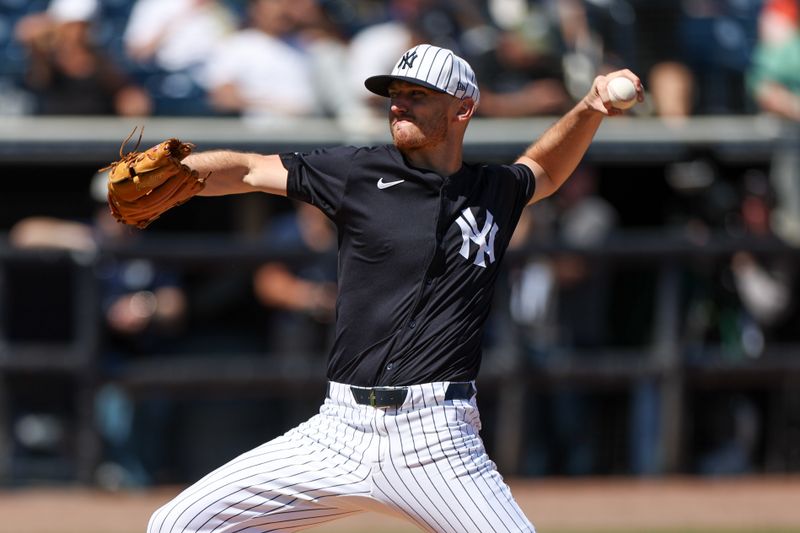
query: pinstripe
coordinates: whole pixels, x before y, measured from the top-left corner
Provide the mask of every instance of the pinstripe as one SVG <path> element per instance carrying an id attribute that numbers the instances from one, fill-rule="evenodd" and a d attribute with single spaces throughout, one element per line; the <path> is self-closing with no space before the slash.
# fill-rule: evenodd
<path id="1" fill-rule="evenodd" d="M 264 491 L 254 494 L 248 492 L 248 489 L 255 485 L 245 485 L 242 481 L 258 476 L 258 474 L 235 480 L 238 486 L 234 491 L 217 498 L 209 503 L 189 520 L 187 524 L 193 523 L 207 511 L 213 507 L 218 507 L 218 503 L 229 502 L 231 503 L 224 503 L 225 507 L 213 514 L 203 523 L 199 527 L 201 530 L 220 514 L 228 511 L 229 509 L 237 507 L 241 503 L 268 491 Z M 288 497 L 290 495 L 280 492 L 278 492 L 275 496 L 260 503 L 265 504 L 275 500 Z M 237 493 L 245 493 L 247 496 L 237 501 L 230 502 Z M 291 484 L 286 486 L 274 487 L 273 491 L 280 491 L 293 485 Z M 259 484 L 269 484 L 282 478 L 276 477 L 265 482 Z M 306 463 L 301 463 L 301 466 L 312 463 L 309 461 Z M 292 502 L 284 502 L 283 505 L 288 505 Z M 216 530 L 216 527 L 211 530 Z"/>
<path id="2" fill-rule="evenodd" d="M 423 470 L 438 494 L 450 512 L 458 521 L 462 529 L 454 529 L 454 531 L 467 531 L 466 527 L 459 517 L 459 513 L 452 508 L 449 502 L 451 500 L 456 502 L 460 506 L 463 513 L 477 529 L 477 525 L 472 519 L 469 513 L 458 498 L 448 498 L 444 497 L 434 481 L 430 477 L 429 468 L 423 467 Z M 427 410 L 425 411 L 417 411 L 420 427 L 424 427 L 423 413 L 426 417 L 430 415 L 438 436 L 439 432 L 435 425 L 434 413 L 435 409 Z M 433 463 L 436 467 L 438 473 L 444 483 L 443 485 L 449 487 L 447 480 L 441 469 L 441 461 L 434 460 Z M 441 454 L 443 459 L 447 462 L 447 455 L 443 449 L 441 439 L 438 439 L 436 444 L 438 444 L 438 450 Z M 427 431 L 422 431 L 423 438 L 425 439 L 425 447 L 429 452 L 432 450 L 431 446 L 428 442 Z M 414 432 L 412 432 L 412 440 Z"/>
<path id="3" fill-rule="evenodd" d="M 491 523 L 483 511 L 483 510 L 473 496 L 471 492 L 464 487 L 463 482 L 457 472 L 454 465 L 450 461 L 450 466 L 453 471 L 454 478 L 458 480 L 467 496 L 486 522 L 487 523 Z M 452 442 L 455 438 L 453 434 L 451 425 L 446 423 L 447 430 Z M 461 446 L 457 448 L 458 457 L 462 460 L 462 465 L 466 466 L 462 457 Z M 466 421 L 466 409 L 460 409 L 458 410 L 464 412 L 465 417 L 464 422 Z M 435 417 L 434 419 L 434 425 L 435 423 Z M 458 501 L 462 501 L 459 498 Z M 492 509 L 493 512 L 497 513 Z M 457 412 L 456 416 L 458 416 Z"/>
<path id="4" fill-rule="evenodd" d="M 285 434 L 238 457 L 201 479 L 152 515 L 148 533 L 262 533 L 305 529 L 382 504 L 425 531 L 437 533 L 483 533 L 487 531 L 535 531 L 516 504 L 492 461 L 488 459 L 479 436 L 480 420 L 474 401 L 444 401 L 447 382 L 411 386 L 404 405 L 392 410 L 357 405 L 347 385 L 331 384 L 329 396 L 317 415 Z M 352 499 L 339 500 L 344 496 L 361 496 L 373 503 L 365 509 L 354 507 Z"/>
<path id="5" fill-rule="evenodd" d="M 235 459 L 225 467 L 220 468 L 209 474 L 203 478 L 193 486 L 195 490 L 188 489 L 181 494 L 175 501 L 177 503 L 182 503 L 200 492 L 209 492 L 209 487 L 214 484 L 213 479 L 218 473 L 220 476 L 217 482 L 221 482 L 228 477 L 252 468 L 261 464 L 268 464 L 265 462 L 248 466 L 235 470 L 229 471 L 229 467 L 238 465 L 252 459 L 273 453 L 282 458 L 285 452 L 295 449 L 295 446 L 290 446 L 284 449 L 270 450 L 264 453 L 253 453 L 264 448 L 262 446 L 249 453 L 244 454 Z M 277 438 L 274 442 L 276 443 L 281 440 L 287 439 L 288 434 Z M 169 514 L 164 517 L 162 524 L 165 524 Z M 176 505 L 173 509 L 180 508 Z M 161 527 L 158 532 L 162 532 Z M 229 481 L 224 484 L 231 483 Z M 180 514 L 176 520 L 180 518 Z"/>
<path id="6" fill-rule="evenodd" d="M 460 478 L 456 473 L 444 449 L 441 437 L 444 433 L 436 425 L 436 421 L 435 412 L 440 411 L 444 414 L 446 409 L 450 409 L 450 406 L 442 406 L 440 410 L 432 406 L 429 410 L 426 405 L 426 410 L 418 410 L 420 427 L 424 428 L 423 414 L 427 416 L 429 415 L 437 436 L 438 450 L 441 454 L 444 461 L 448 463 L 453 470 L 456 479 L 461 482 Z M 480 527 L 473 519 L 470 512 L 465 508 L 460 498 L 458 498 L 452 490 L 450 483 L 447 483 L 447 477 L 442 470 L 441 465 L 441 461 L 434 461 L 439 475 L 444 485 L 451 489 L 452 500 L 458 503 L 464 516 L 470 519 L 474 527 L 473 531 L 480 531 Z M 453 510 L 448 503 L 448 499 L 443 496 L 441 492 L 437 489 L 438 494 L 448 507 L 453 515 L 458 519 L 459 513 Z M 431 450 L 435 448 L 428 441 L 427 437 L 428 431 L 420 431 L 425 437 L 426 449 Z M 468 531 L 463 522 L 459 519 L 462 528 L 453 531 Z M 450 425 L 446 424 L 447 429 L 450 436 L 450 441 L 453 441 Z M 425 467 L 426 474 L 429 476 L 428 469 Z M 415 432 L 411 431 L 412 439 Z M 436 484 L 431 481 L 435 488 Z M 487 519 L 486 523 L 491 523 Z M 482 513 L 479 506 L 478 510 Z"/>
<path id="7" fill-rule="evenodd" d="M 426 44 L 420 44 L 409 49 L 404 53 L 389 75 L 379 75 L 368 78 L 365 83 L 368 89 L 382 96 L 388 96 L 388 79 L 401 79 L 413 82 L 416 79 L 424 85 L 428 85 L 453 96 L 462 99 L 470 96 L 478 105 L 480 100 L 480 92 L 474 72 L 467 62 L 450 50 Z"/>
<path id="8" fill-rule="evenodd" d="M 417 509 L 423 509 L 431 516 L 439 527 L 439 531 L 443 530 L 439 519 L 434 518 L 432 511 L 436 512 L 444 522 L 449 524 L 447 517 L 437 506 L 432 509 L 428 509 L 427 502 L 420 501 L 416 496 L 415 491 L 411 490 L 406 482 L 406 478 L 410 477 L 419 489 L 421 494 L 428 494 L 423 485 L 414 473 L 413 467 L 408 464 L 408 455 L 403 445 L 403 441 L 401 439 L 399 443 L 400 449 L 400 456 L 404 461 L 406 470 L 410 476 L 406 476 L 397 469 L 396 461 L 392 459 L 391 463 L 398 478 L 402 482 L 408 493 L 412 496 L 419 506 Z M 421 464 L 414 441 L 412 430 L 411 434 L 412 448 L 417 455 L 418 461 Z M 400 415 L 398 415 L 392 419 L 399 435 L 401 432 L 397 419 Z M 389 445 L 391 450 L 392 439 L 389 437 Z M 390 456 L 395 459 L 393 455 Z M 409 509 L 416 509 L 412 507 Z"/>
<path id="9" fill-rule="evenodd" d="M 470 409 L 473 404 L 463 405 L 458 401 L 444 403 L 437 398 L 435 391 L 431 390 L 428 394 L 422 396 L 422 408 L 414 403 L 416 396 L 412 395 L 411 412 L 417 414 L 418 418 L 412 417 L 410 412 L 405 415 L 409 423 L 408 427 L 397 425 L 395 435 L 398 439 L 409 438 L 414 439 L 414 435 L 418 433 L 425 435 L 425 447 L 420 449 L 418 441 L 413 443 L 414 451 L 422 449 L 443 454 L 443 458 L 435 461 L 438 474 L 452 491 L 452 497 L 463 511 L 457 511 L 447 503 L 447 498 L 437 489 L 438 497 L 444 500 L 450 512 L 457 518 L 461 512 L 472 520 L 476 532 L 505 530 L 512 531 L 535 531 L 510 497 L 506 486 L 498 482 L 499 476 L 493 463 L 486 456 L 483 446 L 476 434 L 470 439 L 478 443 L 480 447 L 475 452 L 463 451 L 463 446 L 452 446 L 457 455 L 448 457 L 444 450 L 444 444 L 472 433 L 480 424 L 476 408 Z M 453 490 L 452 485 L 447 483 L 448 475 L 440 466 L 441 460 L 447 461 L 461 487 L 461 491 Z M 437 435 L 440 440 L 439 444 L 431 443 L 427 436 L 430 432 L 426 429 L 425 420 L 429 415 L 433 422 Z M 485 522 L 482 526 L 473 519 L 474 511 L 468 510 L 463 504 L 470 500 Z M 509 517 L 504 521 L 489 502 L 489 498 L 494 498 Z M 454 428 L 447 415 L 448 410 L 454 410 L 456 421 L 466 425 Z M 468 474 L 467 478 L 458 474 L 454 461 L 461 461 L 463 472 Z M 488 506 L 496 518 L 490 519 L 484 512 Z M 488 493 L 477 488 L 477 483 L 481 483 L 488 489 Z M 499 490 L 492 488 L 487 478 L 492 478 Z M 426 475 L 430 474 L 432 465 L 425 465 Z M 462 522 L 461 529 L 452 529 L 460 533 L 467 530 Z M 414 478 L 421 490 L 425 490 L 425 485 Z M 507 519 L 510 519 L 514 529 L 508 529 Z M 517 513 L 521 520 L 515 520 L 511 514 Z M 475 499 L 475 492 L 482 496 L 480 501 Z M 501 498 L 497 492 L 506 494 L 506 499 Z M 422 463 L 424 459 L 417 454 L 418 461 Z M 426 399 L 432 397 L 434 401 L 429 404 Z M 411 513 L 419 509 L 411 507 Z M 444 419 L 444 426 L 439 420 Z M 507 529 L 496 529 L 501 526 Z M 429 478 L 432 484 L 437 485 Z"/>
<path id="10" fill-rule="evenodd" d="M 451 54 L 445 54 L 444 59 L 440 62 L 439 67 L 438 74 L 436 78 L 436 86 L 443 86 L 447 87 L 449 85 L 449 81 L 447 76 L 445 76 L 445 71 L 449 65 L 449 70 L 452 71 L 452 61 Z"/>
<path id="11" fill-rule="evenodd" d="M 232 526 L 244 526 L 237 529 L 229 529 L 223 533 L 243 533 L 249 531 L 256 533 L 262 533 L 284 531 L 295 531 L 334 520 L 343 517 L 361 513 L 361 510 L 344 510 L 336 508 L 317 508 L 313 509 L 296 509 L 288 511 L 281 510 L 280 513 L 272 514 L 266 521 L 262 521 L 263 517 L 257 517 Z M 316 511 L 327 511 L 322 514 L 316 514 L 312 516 L 306 516 L 279 520 L 275 520 L 276 517 L 295 512 L 308 514 Z M 269 529 L 263 529 L 263 526 L 276 526 Z"/>
<path id="12" fill-rule="evenodd" d="M 412 444 L 423 472 L 432 486 L 452 515 L 459 523 L 464 530 L 464 524 L 450 506 L 447 499 L 443 497 L 435 481 L 431 479 L 429 470 L 419 457 L 419 449 L 416 444 L 414 436 L 417 432 L 412 429 L 410 432 Z M 423 394 L 423 408 L 412 411 L 406 414 L 406 419 L 409 426 L 412 426 L 411 413 L 416 413 L 418 416 L 419 427 L 425 441 L 425 445 L 424 449 L 430 453 L 432 449 L 429 446 L 426 434 L 423 416 L 428 414 L 431 410 L 428 406 Z M 436 465 L 443 482 L 446 479 L 441 474 L 441 470 L 438 462 L 431 454 L 431 461 Z M 433 388 L 433 384 L 430 384 L 431 389 L 430 396 L 435 397 L 436 392 Z M 406 461 L 406 465 L 409 469 L 409 472 L 416 478 L 415 471 L 410 468 Z M 398 425 L 398 435 L 403 435 Z M 453 528 L 452 523 L 448 520 L 449 525 Z M 461 530 L 454 529 L 456 532 Z M 402 438 L 401 440 L 401 448 L 402 446 Z"/>
<path id="13" fill-rule="evenodd" d="M 375 479 L 374 483 L 375 487 L 379 490 L 385 501 L 392 509 L 392 510 L 401 514 L 408 518 L 408 520 L 414 523 L 423 530 L 434 532 L 437 530 L 434 528 L 417 513 L 412 513 L 408 511 L 409 507 L 400 503 L 392 498 L 384 488 L 378 486 L 379 482 Z M 399 496 L 399 494 L 390 483 L 389 487 Z"/>
<path id="14" fill-rule="evenodd" d="M 284 503 L 282 507 L 277 508 L 261 514 L 259 518 L 268 517 L 282 516 L 289 513 L 298 512 L 307 513 L 318 509 L 317 508 L 307 509 L 286 509 L 291 505 L 301 499 L 296 496 L 303 494 L 325 490 L 329 490 L 336 487 L 345 487 L 351 485 L 348 483 L 340 483 L 327 486 L 323 489 L 317 488 L 310 488 L 304 491 L 297 492 L 293 494 L 294 498 L 290 501 Z M 212 530 L 213 533 L 230 519 L 243 513 L 251 510 L 276 499 L 281 496 L 289 496 L 281 493 L 258 504 L 247 509 L 240 511 L 237 515 L 233 515 Z M 271 518 L 259 525 L 270 525 L 276 522 Z M 278 489 L 272 489 L 263 491 L 257 495 L 269 493 L 274 490 L 284 490 L 280 488 Z M 348 491 L 347 495 L 364 494 L 364 492 Z M 304 499 L 303 503 L 308 505 L 309 501 Z M 311 480 L 311 482 L 327 478 L 323 477 L 316 480 Z M 253 517 L 247 521 L 257 518 Z"/>
<path id="15" fill-rule="evenodd" d="M 480 502 L 476 501 L 472 493 L 465 484 L 464 476 L 458 474 L 454 466 L 451 461 L 451 468 L 463 491 L 470 499 L 481 514 L 488 524 L 495 523 L 487 517 L 484 513 Z M 479 450 L 465 450 L 470 463 L 476 463 L 478 459 L 488 460 L 481 442 Z M 476 474 L 467 477 L 466 481 L 477 488 L 477 478 L 481 480 L 489 487 L 488 483 L 485 478 L 485 468 L 482 468 L 476 464 Z M 473 470 L 465 459 L 462 447 L 456 447 L 458 457 L 465 472 L 469 472 Z M 500 522 L 505 523 L 497 512 L 495 506 L 489 505 L 485 497 L 486 505 Z M 445 425 L 452 441 L 454 439 L 452 425 L 445 419 Z M 456 406 L 456 415 L 458 418 L 458 412 L 464 412 L 464 421 L 466 421 L 466 409 L 460 406 Z M 478 493 L 485 496 L 489 494 L 496 495 L 494 490 L 490 490 L 488 493 L 478 490 Z M 493 467 L 488 473 L 490 477 L 494 477 L 496 472 Z M 463 434 L 467 433 L 466 427 L 461 433 Z M 436 423 L 434 416 L 434 424 Z"/>
<path id="16" fill-rule="evenodd" d="M 211 478 L 216 474 L 223 474 L 217 482 L 219 482 L 233 475 L 252 468 L 250 466 L 229 472 L 226 467 L 218 469 L 199 481 L 193 486 L 195 490 L 188 489 L 182 493 L 174 500 L 175 504 L 165 516 L 162 522 L 162 527 L 158 528 L 160 533 L 163 527 L 166 523 L 172 511 L 180 509 L 180 505 L 189 500 L 195 500 L 194 496 L 202 492 L 209 493 L 213 491 L 210 488 L 214 483 Z M 245 461 L 251 457 L 240 456 L 240 460 L 235 460 L 229 465 L 235 465 Z M 174 525 L 188 509 L 188 507 L 177 516 L 173 522 Z M 224 486 L 231 482 L 226 482 Z"/>
<path id="17" fill-rule="evenodd" d="M 382 500 L 386 501 L 393 510 L 402 514 L 417 525 L 421 529 L 428 531 L 436 531 L 424 517 L 412 513 L 407 510 L 412 508 L 402 497 L 400 493 L 395 486 L 390 483 L 387 486 L 403 501 L 399 502 L 390 496 L 387 488 L 382 487 L 380 483 L 384 474 L 383 466 L 379 462 L 376 466 L 374 473 L 380 475 L 374 475 L 372 480 L 376 493 L 376 498 L 378 491 L 382 496 Z M 377 422 L 378 411 L 375 411 L 370 418 L 376 423 L 374 425 L 376 434 L 378 433 Z M 396 466 L 390 461 L 391 466 L 396 470 Z M 435 520 L 431 515 L 430 519 Z"/>
<path id="18" fill-rule="evenodd" d="M 313 462 L 313 459 L 302 463 L 292 463 L 281 465 L 277 468 L 271 469 L 264 471 L 258 470 L 243 477 L 230 481 L 221 487 L 232 486 L 237 487 L 234 491 L 224 495 L 209 503 L 186 523 L 190 524 L 196 520 L 202 513 L 210 508 L 214 505 L 233 497 L 237 493 L 245 491 L 255 485 L 243 483 L 246 480 L 260 477 L 267 473 L 274 475 L 281 470 L 293 466 L 304 466 Z M 225 511 L 231 506 L 228 506 L 210 517 L 200 527 L 204 527 L 211 520 L 220 513 Z M 254 467 L 271 464 L 276 461 L 259 463 L 247 469 L 251 473 Z M 308 453 L 291 456 L 291 460 L 310 455 L 314 452 L 310 451 Z M 177 516 L 175 523 L 190 509 L 188 507 Z M 279 476 L 265 482 L 269 483 L 282 478 Z M 218 492 L 219 488 L 212 491 L 208 492 L 209 497 L 213 493 Z M 280 461 L 285 462 L 287 458 L 281 458 Z M 240 503 L 248 498 L 246 498 L 235 503 Z M 241 472 L 242 470 L 236 471 Z"/>
<path id="19" fill-rule="evenodd" d="M 201 529 L 228 509 L 240 507 L 242 503 L 252 498 L 256 499 L 257 503 L 225 519 L 220 525 L 223 525 L 231 519 L 248 511 L 252 510 L 283 497 L 296 496 L 293 500 L 283 503 L 284 507 L 289 506 L 297 500 L 297 495 L 313 491 L 325 491 L 338 486 L 345 486 L 349 483 L 340 483 L 318 488 L 314 488 L 289 494 L 286 490 L 296 486 L 309 484 L 330 478 L 326 475 L 317 478 L 275 487 L 271 486 L 254 494 L 247 494 L 245 498 L 228 504 L 228 506 L 210 517 L 200 527 Z M 239 492 L 246 492 L 247 488 L 241 488 L 219 499 L 215 503 L 230 499 Z M 345 459 L 327 469 L 334 471 L 349 459 Z M 257 483 L 261 485 L 269 485 L 283 477 L 277 477 L 265 482 Z M 296 480 L 300 473 L 286 475 L 285 478 Z M 315 459 L 302 464 L 303 465 L 326 461 L 323 459 Z M 265 494 L 276 493 L 272 498 L 260 498 Z M 316 470 L 309 469 L 301 473 L 305 474 Z M 212 529 L 212 533 L 218 529 L 219 525 Z M 352 470 L 344 474 L 352 474 Z"/>
<path id="20" fill-rule="evenodd" d="M 533 530 L 532 526 L 524 516 L 516 503 L 510 496 L 510 491 L 507 486 L 502 480 L 500 475 L 497 471 L 495 465 L 486 454 L 484 446 L 477 433 L 473 436 L 480 444 L 480 458 L 489 467 L 480 478 L 489 487 L 489 480 L 493 481 L 495 485 L 495 490 L 491 490 L 487 493 L 480 491 L 479 494 L 484 495 L 490 495 L 498 500 L 499 506 L 509 517 L 513 524 L 518 525 L 518 521 L 511 516 L 511 511 L 517 514 L 518 518 L 521 518 L 522 522 L 525 526 L 526 530 Z M 497 515 L 497 506 L 493 505 L 487 506 Z M 501 494 L 505 496 L 505 502 L 501 501 L 499 497 Z M 476 454 L 469 454 L 473 459 L 477 457 L 477 451 Z M 476 480 L 473 484 L 477 485 Z"/>
<path id="21" fill-rule="evenodd" d="M 431 526 L 431 521 L 439 525 L 438 519 L 426 509 L 424 503 L 418 499 L 416 494 L 407 484 L 405 479 L 400 473 L 392 455 L 392 443 L 390 438 L 386 438 L 386 444 L 387 450 L 386 454 L 389 459 L 387 462 L 388 466 L 393 470 L 397 478 L 403 486 L 406 494 L 411 496 L 416 504 L 427 513 L 429 519 L 419 516 L 419 520 L 424 521 L 428 529 L 435 531 L 436 529 Z M 414 505 L 409 503 L 394 484 L 388 484 L 393 490 L 402 503 L 398 508 L 405 509 L 408 514 L 415 514 L 409 511 L 415 509 Z M 388 426 L 386 426 L 386 416 L 381 416 L 380 412 L 376 411 L 375 417 L 376 427 L 379 418 L 383 418 L 384 430 L 388 433 Z M 380 471 L 383 475 L 386 470 L 382 463 Z"/>
<path id="22" fill-rule="evenodd" d="M 495 483 L 496 489 L 490 492 L 501 502 L 501 507 L 510 517 L 517 527 L 525 527 L 524 531 L 534 531 L 533 526 L 524 514 L 515 501 L 508 486 L 503 482 L 502 477 L 497 470 L 495 465 L 486 454 L 484 446 L 476 430 L 475 437 L 480 443 L 480 448 L 482 457 L 491 468 L 487 471 L 491 480 Z M 477 407 L 473 406 L 475 411 L 471 419 L 470 427 L 479 427 L 479 416 L 477 413 Z M 505 505 L 499 499 L 500 494 L 504 495 Z M 510 516 L 511 510 L 517 516 L 516 520 Z M 496 506 L 488 506 L 495 512 Z M 464 411 L 465 419 L 466 421 L 466 411 Z M 477 426 L 473 424 L 477 421 Z M 483 478 L 485 482 L 485 476 Z"/>
<path id="23" fill-rule="evenodd" d="M 457 65 L 451 63 L 451 67 L 449 76 L 450 86 L 452 87 L 455 81 L 454 87 L 452 90 L 453 95 L 458 98 L 463 98 L 464 94 L 466 91 L 466 86 L 463 91 L 459 91 L 459 85 L 461 82 L 461 68 Z M 453 76 L 453 71 L 455 68 L 456 76 Z"/>
<path id="24" fill-rule="evenodd" d="M 373 485 L 383 494 L 387 502 L 391 505 L 392 509 L 399 511 L 423 529 L 430 531 L 437 531 L 431 525 L 429 520 L 417 513 L 411 512 L 415 508 L 407 502 L 395 486 L 390 483 L 388 485 L 400 500 L 400 502 L 390 496 L 385 488 L 379 487 L 379 480 L 382 476 L 373 476 Z M 395 464 L 391 459 L 391 443 L 389 439 L 386 439 L 388 448 L 387 453 L 390 459 L 388 463 L 395 472 L 403 485 L 405 485 L 405 481 L 400 475 Z M 383 413 L 382 411 L 373 409 L 369 418 L 374 424 L 376 434 L 379 434 L 378 425 L 378 419 Z M 435 517 L 431 515 L 425 507 L 416 497 L 415 493 L 405 486 L 406 492 L 414 498 L 421 509 L 425 510 L 430 520 L 436 522 Z M 375 472 L 385 476 L 385 469 L 382 461 L 376 465 Z M 384 429 L 388 434 L 388 427 L 386 427 L 384 421 Z"/>
<path id="25" fill-rule="evenodd" d="M 363 511 L 356 510 L 352 511 L 343 511 L 328 515 L 325 515 L 323 520 L 311 522 L 311 520 L 315 520 L 319 517 L 304 519 L 309 521 L 304 523 L 299 528 L 295 528 L 295 530 L 308 528 L 309 527 L 326 523 L 334 519 L 361 513 Z M 258 532 L 268 533 L 284 531 L 283 526 L 278 527 L 280 528 L 264 530 L 259 529 Z M 243 533 L 247 530 L 237 530 L 230 533 Z M 256 525 L 273 525 L 271 524 L 253 524 Z"/>
<path id="26" fill-rule="evenodd" d="M 233 472 L 226 470 L 224 466 L 221 470 L 222 475 L 219 477 L 219 481 L 225 481 L 228 486 L 240 484 L 245 480 L 253 477 L 252 475 L 233 480 L 229 478 L 237 472 L 250 471 L 255 468 L 258 472 L 255 477 L 262 476 L 267 473 L 276 473 L 287 468 L 306 465 L 313 464 L 315 460 L 319 461 L 319 457 L 297 464 L 296 459 L 306 456 L 312 456 L 317 451 L 309 449 L 302 453 L 298 453 L 291 457 L 291 461 L 295 461 L 294 465 L 286 462 L 287 458 L 283 456 L 283 462 L 277 464 L 275 468 L 269 469 L 265 471 L 260 468 L 264 465 L 273 464 L 279 461 L 269 461 L 248 465 Z M 191 498 L 196 501 L 208 501 L 207 497 L 217 492 L 222 487 L 216 488 L 207 485 L 198 487 L 194 492 L 205 492 L 207 496 L 199 498 Z M 206 510 L 217 503 L 236 494 L 240 490 L 235 490 L 229 494 L 217 499 L 206 506 Z M 327 487 L 317 487 L 313 490 L 322 490 L 329 489 L 333 486 L 340 486 L 345 485 L 342 483 L 331 484 Z M 311 471 L 311 469 L 307 469 L 302 472 L 293 474 L 286 477 L 290 479 Z M 282 447 L 278 450 L 271 450 L 266 454 L 262 453 L 257 455 L 268 455 L 272 452 L 278 453 L 288 451 Z M 174 521 L 175 524 L 185 512 L 190 510 L 192 505 L 187 506 Z M 290 438 L 294 437 L 298 431 L 293 431 L 278 439 Z M 221 512 L 225 512 L 225 508 L 213 514 L 212 519 Z M 198 515 L 203 513 L 199 513 L 188 522 L 190 524 L 196 520 Z M 332 472 L 334 479 L 341 475 L 341 472 L 338 473 Z M 359 462 L 355 461 L 356 466 L 349 473 L 355 470 Z M 286 487 L 280 487 L 274 490 L 284 490 Z M 292 448 L 296 449 L 298 445 L 294 444 Z M 243 461 L 234 461 L 234 463 L 240 463 Z M 266 483 L 271 483 L 275 480 L 270 480 Z M 329 435 L 331 433 L 327 431 L 325 433 Z M 280 479 L 280 475 L 274 479 Z M 252 497 L 252 494 L 248 494 L 248 497 Z M 287 496 L 280 494 L 276 496 Z M 316 422 L 320 422 L 319 417 Z M 290 483 L 287 487 L 292 485 Z M 189 499 L 188 497 L 183 500 Z M 248 499 L 246 498 L 240 501 Z M 342 463 L 346 461 L 345 459 Z"/>
<path id="27" fill-rule="evenodd" d="M 333 514 L 338 515 L 351 514 L 359 511 L 343 511 L 335 507 L 327 507 L 319 506 L 312 509 L 295 508 L 286 510 L 282 509 L 277 509 L 267 514 L 251 518 L 245 521 L 233 525 L 240 526 L 239 529 L 229 530 L 224 533 L 239 533 L 252 527 L 266 525 L 283 527 L 288 523 L 306 520 L 313 520 Z M 302 513 L 304 516 L 297 517 L 289 515 Z M 277 521 L 275 517 L 281 517 Z M 267 522 L 262 522 L 266 518 Z"/>
<path id="28" fill-rule="evenodd" d="M 434 53 L 433 58 L 430 62 L 428 68 L 427 73 L 421 77 L 426 80 L 430 80 L 430 74 L 435 64 L 440 51 L 439 49 L 435 49 Z M 423 54 L 422 60 L 420 61 L 420 70 L 425 63 L 425 58 L 432 49 L 433 48 L 427 48 Z M 418 69 L 418 75 L 421 73 Z"/>
<path id="29" fill-rule="evenodd" d="M 447 80 L 451 80 L 452 83 L 452 74 L 454 66 L 455 61 L 454 63 L 451 56 L 450 60 L 451 59 L 449 63 L 449 69 L 448 73 L 444 79 Z M 456 89 L 458 87 L 457 83 L 456 85 Z M 440 74 L 440 80 L 441 78 L 441 72 Z M 442 69 L 442 73 L 443 71 L 445 69 Z M 457 65 L 456 68 L 458 68 Z"/>

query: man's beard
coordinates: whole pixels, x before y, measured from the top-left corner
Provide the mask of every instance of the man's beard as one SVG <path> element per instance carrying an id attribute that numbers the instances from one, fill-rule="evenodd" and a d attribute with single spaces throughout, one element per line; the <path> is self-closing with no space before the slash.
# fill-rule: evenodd
<path id="1" fill-rule="evenodd" d="M 398 130 L 391 123 L 390 130 L 394 143 L 400 150 L 417 150 L 438 144 L 446 139 L 448 129 L 445 114 L 441 114 L 432 118 L 424 123 L 420 123 L 415 121 L 409 122 Z M 402 118 L 391 117 L 391 122 L 398 120 L 402 120 Z"/>

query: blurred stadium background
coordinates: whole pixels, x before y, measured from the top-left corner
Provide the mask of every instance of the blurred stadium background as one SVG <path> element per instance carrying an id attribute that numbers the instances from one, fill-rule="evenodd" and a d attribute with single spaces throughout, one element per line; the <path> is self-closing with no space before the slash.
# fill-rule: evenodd
<path id="1" fill-rule="evenodd" d="M 389 141 L 381 113 L 348 79 L 394 59 L 410 40 L 424 38 L 456 49 L 474 64 L 488 99 L 467 133 L 469 160 L 510 161 L 584 91 L 595 74 L 625 66 L 643 77 L 648 99 L 625 117 L 607 121 L 569 187 L 528 213 L 509 252 L 491 320 L 479 388 L 486 446 L 503 473 L 542 498 L 583 494 L 576 484 L 565 494 L 547 480 L 571 480 L 601 492 L 598 482 L 628 480 L 629 496 L 650 483 L 689 479 L 682 494 L 698 498 L 705 483 L 768 477 L 783 490 L 800 490 L 800 314 L 797 309 L 800 231 L 800 65 L 790 52 L 799 40 L 797 2 L 780 0 L 363 0 L 149 2 L 142 0 L 0 0 L 0 170 L 7 188 L 0 198 L 0 487 L 9 488 L 10 508 L 23 509 L 13 496 L 53 488 L 166 493 L 311 415 L 324 394 L 325 347 L 330 333 L 330 269 L 336 264 L 323 227 L 283 199 L 262 197 L 197 198 L 165 215 L 145 231 L 106 227 L 101 167 L 117 157 L 121 142 L 135 126 L 144 126 L 144 147 L 171 136 L 195 143 L 202 150 L 223 147 L 267 153 Z M 228 40 L 247 30 L 268 34 L 275 56 L 244 55 L 237 65 L 213 65 Z M 126 36 L 137 6 L 144 20 L 175 17 L 145 44 Z M 800 531 L 800 517 L 771 522 L 767 502 L 785 499 L 753 496 L 764 526 Z M 280 80 L 306 75 L 313 104 L 290 100 Z M 192 20 L 172 56 L 155 52 L 183 21 Z M 303 73 L 260 68 L 273 61 L 302 61 Z M 733 526 L 690 519 L 663 527 Z M 248 91 L 274 92 L 275 102 L 248 98 Z M 603 528 L 553 520 L 561 530 Z M 742 525 L 758 528 L 759 516 Z"/>

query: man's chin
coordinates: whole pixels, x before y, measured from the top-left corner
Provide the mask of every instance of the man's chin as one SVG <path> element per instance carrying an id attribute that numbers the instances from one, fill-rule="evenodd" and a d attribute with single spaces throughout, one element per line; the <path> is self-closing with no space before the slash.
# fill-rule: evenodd
<path id="1" fill-rule="evenodd" d="M 394 143 L 399 149 L 412 150 L 434 146 L 444 141 L 447 136 L 447 128 L 441 124 L 439 129 L 422 129 L 415 123 L 405 120 L 399 120 L 391 123 L 390 130 Z"/>
<path id="2" fill-rule="evenodd" d="M 425 144 L 425 140 L 424 136 L 405 131 L 400 131 L 393 129 L 391 133 L 395 146 L 400 149 L 413 149 L 421 147 Z"/>

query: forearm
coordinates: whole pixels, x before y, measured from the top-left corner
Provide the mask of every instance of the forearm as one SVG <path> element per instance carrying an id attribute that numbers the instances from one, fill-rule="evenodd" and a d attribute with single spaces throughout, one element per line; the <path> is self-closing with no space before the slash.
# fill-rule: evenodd
<path id="1" fill-rule="evenodd" d="M 552 194 L 565 182 L 579 164 L 589 147 L 605 115 L 592 108 L 583 99 L 553 125 L 535 142 L 528 147 L 519 161 L 538 167 L 537 188 L 534 201 Z"/>
<path id="2" fill-rule="evenodd" d="M 280 161 L 277 155 L 265 155 L 250 153 L 222 150 L 193 153 L 184 159 L 183 163 L 195 170 L 202 176 L 208 176 L 205 188 L 198 194 L 202 196 L 215 196 L 253 192 L 264 192 L 281 195 L 286 195 L 286 182 L 287 172 Z"/>
<path id="3" fill-rule="evenodd" d="M 622 114 L 622 110 L 614 108 L 608 90 L 609 81 L 617 77 L 626 77 L 632 82 L 636 91 L 636 98 L 640 103 L 644 98 L 643 88 L 638 77 L 629 70 L 623 69 L 604 76 L 597 76 L 594 81 L 592 87 L 585 97 L 544 133 L 538 140 L 528 147 L 517 163 L 525 164 L 533 171 L 536 181 L 536 189 L 529 203 L 533 203 L 552 194 L 568 179 L 585 155 L 604 117 Z"/>

